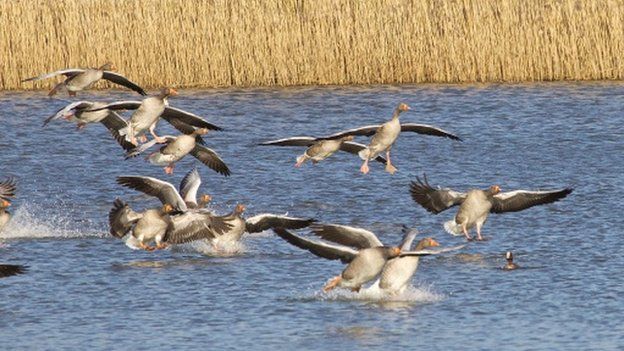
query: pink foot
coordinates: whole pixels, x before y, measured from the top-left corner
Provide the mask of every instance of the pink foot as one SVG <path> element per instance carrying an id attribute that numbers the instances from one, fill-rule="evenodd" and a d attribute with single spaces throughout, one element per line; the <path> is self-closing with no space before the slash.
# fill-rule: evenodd
<path id="1" fill-rule="evenodd" d="M 173 174 L 174 168 L 175 167 L 173 163 L 172 165 L 170 165 L 164 168 L 165 172 L 165 173 L 170 175 Z"/>
<path id="2" fill-rule="evenodd" d="M 360 170 L 363 174 L 367 174 L 369 172 L 369 168 L 367 164 L 363 164 L 360 169 Z"/>
<path id="3" fill-rule="evenodd" d="M 81 123 L 83 122 L 77 124 L 77 130 L 81 130 L 85 128 L 86 127 L 86 123 Z"/>
<path id="4" fill-rule="evenodd" d="M 139 138 L 140 142 L 143 143 L 147 142 L 148 138 L 147 140 L 147 136 L 143 135 L 142 134 Z"/>

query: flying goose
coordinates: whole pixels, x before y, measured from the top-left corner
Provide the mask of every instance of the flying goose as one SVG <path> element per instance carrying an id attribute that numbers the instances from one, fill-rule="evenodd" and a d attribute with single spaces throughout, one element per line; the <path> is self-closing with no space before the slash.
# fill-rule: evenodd
<path id="1" fill-rule="evenodd" d="M 308 147 L 302 155 L 298 157 L 295 166 L 299 167 L 304 164 L 307 160 L 311 160 L 315 164 L 329 157 L 339 150 L 358 155 L 360 151 L 366 148 L 366 146 L 352 141 L 355 137 L 352 135 L 348 135 L 334 139 L 328 139 L 320 140 L 316 138 L 307 136 L 293 137 L 265 142 L 258 144 L 264 146 L 268 145 L 281 146 L 299 146 Z M 375 160 L 385 164 L 386 160 L 381 156 L 377 156 Z"/>
<path id="2" fill-rule="evenodd" d="M 314 234 L 339 245 L 308 239 L 281 228 L 275 228 L 274 232 L 283 239 L 293 245 L 310 252 L 320 257 L 333 260 L 338 259 L 348 265 L 341 274 L 333 278 L 324 286 L 323 291 L 327 292 L 337 287 L 349 288 L 354 291 L 359 291 L 362 285 L 372 280 L 380 274 L 388 260 L 398 257 L 431 255 L 443 252 L 443 250 L 435 251 L 431 250 L 409 251 L 403 252 L 400 247 L 392 247 L 384 246 L 374 233 L 363 229 L 338 225 L 313 225 L 311 228 Z M 403 242 L 410 240 L 408 235 L 403 238 Z"/>
<path id="3" fill-rule="evenodd" d="M 222 130 L 221 128 L 208 122 L 201 117 L 186 111 L 177 108 L 169 107 L 168 97 L 178 95 L 177 90 L 167 87 L 162 89 L 158 95 L 154 96 L 148 97 L 141 101 L 125 101 L 115 102 L 89 111 L 96 111 L 104 109 L 115 110 L 135 110 L 126 127 L 119 130 L 120 135 L 125 136 L 126 140 L 138 146 L 136 137 L 140 137 L 142 142 L 147 142 L 147 137 L 143 134 L 148 130 L 155 139 L 161 143 L 165 141 L 155 134 L 155 129 L 158 122 L 161 117 L 182 133 L 187 134 L 192 133 L 195 129 L 194 127 L 212 130 Z"/>
<path id="4" fill-rule="evenodd" d="M 513 255 L 511 251 L 507 251 L 506 254 L 506 259 L 507 263 L 501 268 L 504 270 L 514 270 L 520 267 L 515 263 L 513 261 Z"/>
<path id="5" fill-rule="evenodd" d="M 446 222 L 444 226 L 447 232 L 453 235 L 459 235 L 464 234 L 467 240 L 473 240 L 468 231 L 476 226 L 477 240 L 483 240 L 481 229 L 490 213 L 499 213 L 520 211 L 538 205 L 554 202 L 564 198 L 572 192 L 573 188 L 566 188 L 554 190 L 540 191 L 519 190 L 501 193 L 499 185 L 493 185 L 487 190 L 474 189 L 464 193 L 458 192 L 448 188 L 442 189 L 435 189 L 430 186 L 424 174 L 424 181 L 417 177 L 417 181 L 411 183 L 410 191 L 413 200 L 432 213 L 437 214 L 451 207 L 459 205 L 459 209 L 454 219 Z"/>
<path id="6" fill-rule="evenodd" d="M 46 79 L 59 75 L 63 75 L 67 77 L 65 80 L 59 83 L 49 92 L 48 96 L 52 96 L 61 90 L 66 90 L 70 96 L 75 96 L 77 92 L 90 88 L 95 83 L 101 79 L 107 80 L 116 84 L 124 86 L 142 95 L 146 95 L 146 92 L 139 86 L 118 73 L 114 73 L 115 68 L 111 63 L 107 63 L 97 68 L 90 68 L 86 69 L 74 68 L 64 69 L 49 73 L 43 74 L 39 76 L 25 79 L 21 82 L 36 81 Z"/>
<path id="7" fill-rule="evenodd" d="M 189 154 L 196 158 L 204 164 L 215 171 L 225 176 L 229 176 L 230 172 L 229 168 L 215 151 L 202 145 L 197 142 L 197 138 L 208 133 L 208 129 L 200 128 L 189 134 L 182 134 L 176 137 L 172 136 L 164 136 L 159 138 L 162 142 L 156 139 L 154 139 L 135 148 L 127 152 L 126 159 L 137 156 L 159 143 L 166 144 L 158 150 L 151 153 L 147 158 L 152 164 L 163 166 L 166 174 L 173 174 L 175 163 Z"/>
<path id="8" fill-rule="evenodd" d="M 402 112 L 409 111 L 410 107 L 404 103 L 400 103 L 395 109 L 391 120 L 380 125 L 371 125 L 344 131 L 329 136 L 322 139 L 334 139 L 349 135 L 356 135 L 373 136 L 369 145 L 358 153 L 360 157 L 364 161 L 360 169 L 362 173 L 367 174 L 369 170 L 368 164 L 369 160 L 373 159 L 383 152 L 386 151 L 386 171 L 392 174 L 397 170 L 391 163 L 390 154 L 391 149 L 401 132 L 415 132 L 415 133 L 449 138 L 453 140 L 461 141 L 460 138 L 437 127 L 423 124 L 405 123 L 401 124 L 399 120 L 399 116 Z"/>
<path id="9" fill-rule="evenodd" d="M 117 176 L 117 183 L 124 186 L 158 198 L 164 204 L 171 204 L 176 211 L 185 212 L 191 209 L 203 208 L 210 202 L 211 198 L 209 194 L 203 194 L 197 202 L 197 193 L 201 182 L 201 178 L 197 169 L 194 168 L 187 173 L 180 183 L 179 191 L 170 183 L 156 178 L 144 176 Z"/>
<path id="10" fill-rule="evenodd" d="M 11 204 L 10 200 L 15 197 L 16 187 L 16 182 L 14 178 L 10 177 L 0 183 L 0 232 L 9 221 L 12 215 L 6 210 Z"/>
<path id="11" fill-rule="evenodd" d="M 27 267 L 19 265 L 5 264 L 0 264 L 0 278 L 2 278 L 19 274 L 22 274 L 26 272 Z"/>
<path id="12" fill-rule="evenodd" d="M 54 120 L 64 119 L 72 122 L 76 122 L 78 131 L 85 128 L 87 124 L 100 122 L 107 128 L 117 142 L 127 151 L 132 149 L 136 146 L 119 136 L 119 130 L 123 128 L 127 127 L 127 123 L 120 115 L 113 111 L 106 109 L 98 110 L 90 113 L 88 110 L 102 107 L 107 105 L 101 102 L 79 101 L 71 103 L 60 109 L 53 115 L 44 120 L 43 126 L 45 127 L 48 123 Z"/>

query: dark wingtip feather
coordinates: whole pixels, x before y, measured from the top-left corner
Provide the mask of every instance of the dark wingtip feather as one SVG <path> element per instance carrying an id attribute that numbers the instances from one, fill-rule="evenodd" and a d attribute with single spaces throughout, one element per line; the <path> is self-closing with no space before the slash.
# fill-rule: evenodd
<path id="1" fill-rule="evenodd" d="M 28 266 L 17 265 L 5 264 L 0 264 L 0 277 L 6 277 L 26 273 Z"/>

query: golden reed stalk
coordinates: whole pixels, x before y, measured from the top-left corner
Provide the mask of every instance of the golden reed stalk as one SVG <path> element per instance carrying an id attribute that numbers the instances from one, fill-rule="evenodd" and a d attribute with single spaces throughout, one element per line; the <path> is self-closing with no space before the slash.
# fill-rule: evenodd
<path id="1" fill-rule="evenodd" d="M 99 66 L 106 61 L 112 61 L 121 73 L 140 84 L 152 88 L 162 86 L 199 87 L 430 82 L 503 82 L 550 80 L 584 80 L 623 79 L 624 69 L 621 58 L 624 54 L 624 1 L 618 0 L 209 0 L 0 0 L 0 89 L 50 88 L 54 80 L 36 83 L 20 83 L 21 79 L 62 68 Z"/>

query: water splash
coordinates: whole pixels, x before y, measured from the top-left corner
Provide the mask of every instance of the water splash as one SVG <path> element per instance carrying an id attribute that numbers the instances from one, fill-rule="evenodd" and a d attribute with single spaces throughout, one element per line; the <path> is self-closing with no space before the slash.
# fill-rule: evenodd
<path id="1" fill-rule="evenodd" d="M 242 241 L 234 242 L 229 241 L 212 243 L 214 242 L 207 240 L 202 240 L 185 244 L 173 246 L 172 249 L 175 252 L 187 252 L 198 253 L 209 256 L 224 257 L 237 256 L 246 253 L 248 250 Z"/>
<path id="2" fill-rule="evenodd" d="M 69 238 L 92 237 L 104 237 L 107 233 L 95 230 L 96 225 L 92 222 L 81 218 L 78 223 L 72 214 L 51 214 L 45 208 L 27 203 L 22 205 L 16 210 L 8 224 L 0 233 L 0 239 L 44 238 Z M 77 214 L 76 217 L 80 218 Z"/>

